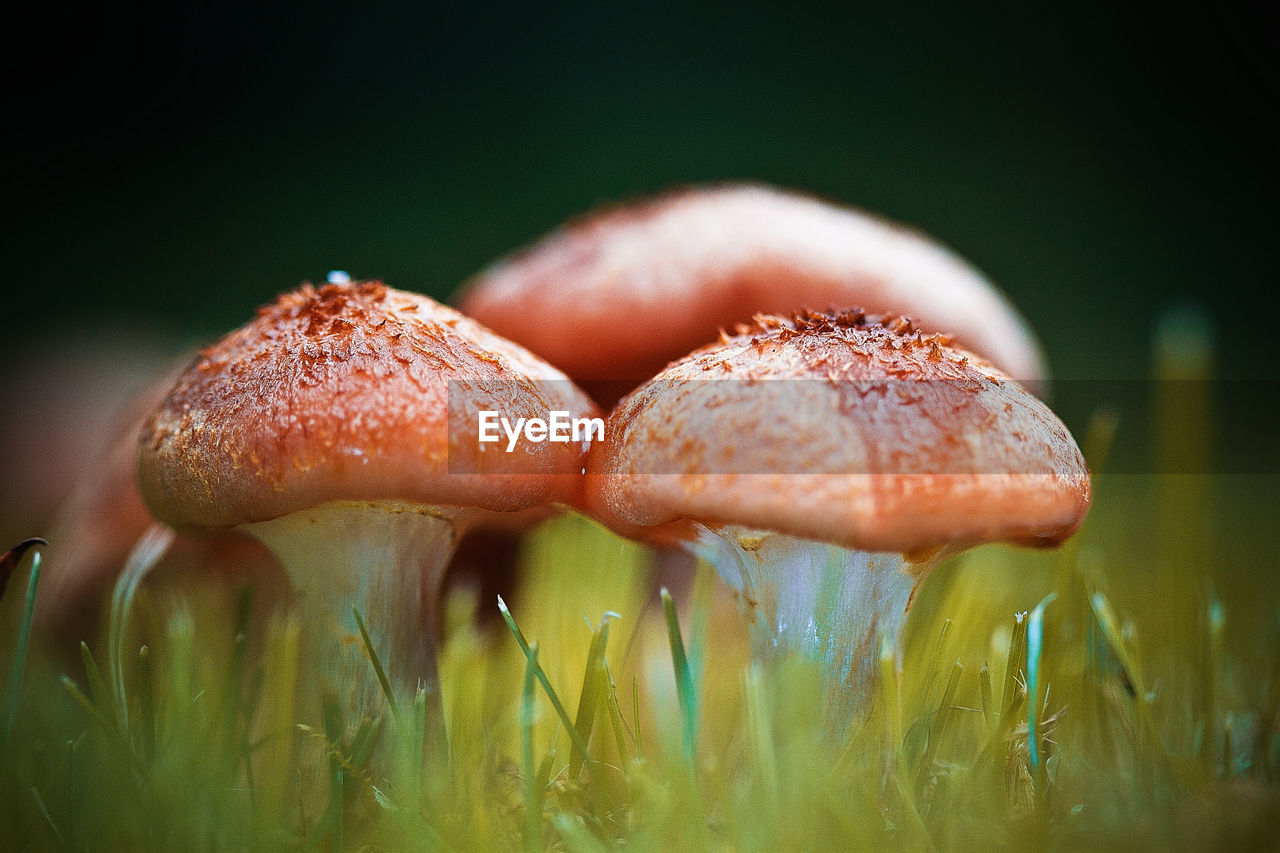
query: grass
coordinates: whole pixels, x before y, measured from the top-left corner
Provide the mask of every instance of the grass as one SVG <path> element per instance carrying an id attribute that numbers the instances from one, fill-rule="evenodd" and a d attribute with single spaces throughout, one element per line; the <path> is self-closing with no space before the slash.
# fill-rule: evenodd
<path id="1" fill-rule="evenodd" d="M 1275 572 L 1274 477 L 1111 476 L 1102 472 L 1115 422 L 1102 412 L 1084 437 L 1095 475 L 1095 502 L 1085 528 L 1058 552 L 985 547 L 939 569 L 917 597 L 899 645 L 879 649 L 875 693 L 852 726 L 836 731 L 825 718 L 823 677 L 811 661 L 752 664 L 744 625 L 723 584 L 706 568 L 661 590 L 651 553 L 577 516 L 563 516 L 527 536 L 516 591 L 508 601 L 480 601 L 467 585 L 449 595 L 440 660 L 444 735 L 433 696 L 393 694 L 394 674 L 369 661 L 387 697 L 382 712 L 353 719 L 322 673 L 308 671 L 299 626 L 287 608 L 214 582 L 152 585 L 127 566 L 111 602 L 107 635 L 76 647 L 31 634 L 31 607 L 39 593 L 39 551 L 16 549 L 0 559 L 0 706 L 6 747 L 0 757 L 0 850 L 267 850 L 588 851 L 904 849 L 919 850 L 1280 849 L 1280 583 Z M 1186 446 L 1161 453 L 1204 452 L 1202 435 Z M 1185 425 L 1187 412 L 1168 411 L 1161 423 Z"/>
<path id="2" fill-rule="evenodd" d="M 282 612 L 255 621 L 245 595 L 216 590 L 165 599 L 143 587 L 112 621 L 107 640 L 70 664 L 33 643 L 21 677 L 28 622 L 5 621 L 11 651 L 3 659 L 14 732 L 0 767 L 0 848 L 16 850 L 499 850 L 842 849 L 890 845 L 914 849 L 1218 848 L 1275 845 L 1274 815 L 1280 813 L 1277 644 L 1250 659 L 1231 658 L 1231 612 L 1202 586 L 1177 592 L 1200 600 L 1193 657 L 1172 659 L 1144 626 L 1149 621 L 1114 602 L 1089 541 L 1050 555 L 989 548 L 939 572 L 911 616 L 899 668 L 892 649 L 882 649 L 878 692 L 863 720 L 839 736 L 823 725 L 821 675 L 805 660 L 760 668 L 749 663 L 741 622 L 716 579 L 704 570 L 681 601 L 652 589 L 645 550 L 617 539 L 584 519 L 568 516 L 537 531 L 528 542 L 521 588 L 500 620 L 479 620 L 474 595 L 462 588 L 451 597 L 441 667 L 450 753 L 428 750 L 426 696 L 398 696 L 378 719 L 342 720 L 340 703 L 325 700 L 319 720 L 297 718 L 317 680 L 299 668 L 298 626 Z M 995 575 L 1038 570 L 1039 582 L 1005 594 L 1028 605 L 1006 610 L 988 597 Z M 18 571 L 7 595 L 37 594 L 35 572 Z"/>

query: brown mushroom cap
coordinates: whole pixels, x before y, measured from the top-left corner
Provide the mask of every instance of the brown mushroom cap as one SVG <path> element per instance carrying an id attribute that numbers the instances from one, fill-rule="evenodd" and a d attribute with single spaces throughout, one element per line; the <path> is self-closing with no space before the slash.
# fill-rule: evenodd
<path id="1" fill-rule="evenodd" d="M 1090 482 L 1086 465 L 1069 431 L 1044 404 L 996 368 L 941 336 L 921 334 L 909 321 L 849 313 L 834 315 L 804 313 L 789 320 L 768 316 L 675 363 L 623 400 L 606 421 L 605 441 L 593 444 L 588 459 L 587 506 L 598 518 L 621 532 L 686 520 L 760 528 L 864 550 L 914 554 L 996 540 L 1045 545 L 1063 541 L 1080 523 L 1089 504 Z"/>
<path id="2" fill-rule="evenodd" d="M 1021 317 L 980 272 L 926 236 L 890 222 L 805 196 L 751 184 L 681 190 L 637 204 L 604 210 L 572 224 L 478 275 L 458 293 L 462 311 L 527 347 L 579 380 L 644 380 L 669 362 L 714 339 L 717 332 L 762 312 L 787 314 L 802 309 L 843 309 L 856 304 L 876 313 L 911 315 L 922 329 L 947 333 L 1021 381 L 1041 380 L 1047 373 L 1039 345 Z"/>
<path id="3" fill-rule="evenodd" d="M 395 500 L 511 511 L 543 503 L 574 502 L 583 447 L 570 443 L 523 444 L 516 454 L 475 441 L 477 409 L 492 408 L 514 417 L 546 417 L 550 410 L 567 410 L 575 416 L 595 414 L 594 404 L 557 369 L 463 315 L 426 297 L 368 282 L 304 287 L 261 309 L 253 320 L 204 351 L 174 385 L 142 430 L 139 475 L 143 496 L 158 518 L 176 526 L 219 527 L 269 519 L 333 500 Z"/>

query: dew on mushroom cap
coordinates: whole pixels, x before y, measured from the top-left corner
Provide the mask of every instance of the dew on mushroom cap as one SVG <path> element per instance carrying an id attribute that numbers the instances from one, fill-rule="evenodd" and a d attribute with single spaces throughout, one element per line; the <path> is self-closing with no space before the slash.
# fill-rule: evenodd
<path id="1" fill-rule="evenodd" d="M 475 276 L 457 295 L 463 311 L 542 356 L 610 402 L 609 392 L 632 387 L 673 361 L 755 314 L 860 305 L 871 311 L 910 314 L 922 329 L 948 333 L 1022 382 L 1038 382 L 1048 374 L 1037 340 L 1012 306 L 978 270 L 923 234 L 873 216 L 807 196 L 762 186 L 728 185 L 682 189 L 641 202 L 606 209 L 573 222 Z"/>
<path id="2" fill-rule="evenodd" d="M 488 453 L 473 441 L 476 408 L 500 407 L 516 416 L 544 416 L 552 408 L 593 415 L 593 404 L 556 369 L 456 312 L 420 295 L 397 291 L 376 282 L 303 286 L 261 309 L 253 320 L 204 351 L 170 390 L 142 431 L 138 478 L 147 504 L 159 519 L 180 528 L 238 528 L 259 537 L 279 556 L 296 589 L 318 669 L 335 685 L 350 690 L 346 706 L 361 711 L 377 705 L 379 689 L 360 646 L 351 608 L 361 611 L 386 671 L 401 684 L 436 687 L 434 611 L 441 573 L 460 533 L 488 512 L 511 512 L 543 504 L 576 501 L 583 447 L 567 443 L 534 445 L 517 454 Z"/>
<path id="3" fill-rule="evenodd" d="M 1090 489 L 1086 465 L 1069 432 L 1044 404 L 993 366 L 938 335 L 923 335 L 907 320 L 848 312 L 831 316 L 807 312 L 786 319 L 766 316 L 673 364 L 622 401 L 608 419 L 606 438 L 589 451 L 586 505 L 596 517 L 623 534 L 678 541 L 708 560 L 739 594 L 759 655 L 798 649 L 824 660 L 840 694 L 858 699 L 869 687 L 869 660 L 878 635 L 895 636 L 914 590 L 943 556 L 971 545 L 1000 540 L 1041 546 L 1059 543 L 1077 527 L 1088 507 Z"/>

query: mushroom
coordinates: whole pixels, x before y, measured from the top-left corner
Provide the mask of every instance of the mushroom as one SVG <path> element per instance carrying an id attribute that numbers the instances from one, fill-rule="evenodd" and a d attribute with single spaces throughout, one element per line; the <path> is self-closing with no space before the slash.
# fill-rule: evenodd
<path id="1" fill-rule="evenodd" d="M 103 596 L 118 576 L 130 552 L 154 522 L 136 486 L 137 444 L 142 420 L 159 401 L 177 376 L 173 371 L 163 371 L 133 398 L 123 403 L 109 429 L 100 422 L 88 426 L 106 434 L 105 448 L 87 457 L 80 476 L 58 507 L 51 524 L 49 556 L 36 613 L 38 629 L 59 641 L 64 638 L 76 643 L 97 638 Z"/>
<path id="2" fill-rule="evenodd" d="M 348 691 L 343 706 L 360 712 L 378 706 L 380 688 L 363 648 L 353 610 L 362 616 L 381 664 L 400 689 L 420 682 L 436 695 L 437 596 L 442 573 L 460 533 L 487 515 L 576 500 L 585 448 L 583 442 L 525 442 L 513 451 L 476 441 L 478 410 L 496 410 L 511 418 L 546 418 L 553 410 L 582 415 L 596 411 L 591 401 L 556 369 L 459 313 L 420 295 L 392 289 L 377 281 L 301 287 L 260 310 L 255 318 L 201 353 L 158 405 L 142 430 L 138 467 L 141 491 L 154 516 L 178 529 L 237 529 L 260 539 L 280 559 L 301 603 L 304 647 L 329 684 Z"/>
<path id="3" fill-rule="evenodd" d="M 59 653 L 79 655 L 78 643 L 96 641 L 102 633 L 103 603 L 131 554 L 157 523 L 144 502 L 137 483 L 138 437 L 145 419 L 161 401 L 190 358 L 188 354 L 152 378 L 132 399 L 126 401 L 108 426 L 88 425 L 107 436 L 105 450 L 87 458 L 77 482 L 58 508 L 51 522 L 50 542 L 36 610 L 36 627 Z M 225 590 L 238 587 L 226 582 L 231 574 L 267 594 L 255 596 L 255 610 L 275 598 L 279 568 L 260 543 L 242 534 L 230 532 L 217 535 L 174 535 L 146 572 L 149 578 L 166 577 L 189 592 L 194 577 L 216 574 Z"/>
<path id="4" fill-rule="evenodd" d="M 607 406 L 671 361 L 712 340 L 719 330 L 750 319 L 754 314 L 858 305 L 877 313 L 910 314 L 921 329 L 946 332 L 1020 381 L 1033 385 L 1045 379 L 1047 371 L 1037 339 L 1011 305 L 980 272 L 926 236 L 883 219 L 807 196 L 758 185 L 733 184 L 683 189 L 640 202 L 606 209 L 571 224 L 476 275 L 455 297 L 463 311 L 560 367 Z"/>
<path id="5" fill-rule="evenodd" d="M 761 659 L 797 652 L 822 660 L 839 717 L 845 717 L 869 695 L 877 642 L 895 639 L 916 590 L 941 559 L 973 544 L 1001 540 L 1046 547 L 1066 539 L 1081 522 L 1090 501 L 1088 469 L 1070 433 L 1048 407 L 990 363 L 951 344 L 945 336 L 923 334 L 908 320 L 849 312 L 838 314 L 799 313 L 788 319 L 768 315 L 671 365 L 619 403 L 606 422 L 605 441 L 594 443 L 588 456 L 586 506 L 599 520 L 624 535 L 677 543 L 708 560 L 735 592 L 749 625 L 754 654 Z"/>

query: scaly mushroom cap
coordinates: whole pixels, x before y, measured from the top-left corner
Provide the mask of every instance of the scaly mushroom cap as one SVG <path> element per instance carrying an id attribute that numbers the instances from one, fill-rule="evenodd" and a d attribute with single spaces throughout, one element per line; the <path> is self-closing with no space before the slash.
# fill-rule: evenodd
<path id="1" fill-rule="evenodd" d="M 605 424 L 605 441 L 593 444 L 588 459 L 587 507 L 602 521 L 623 533 L 679 521 L 744 525 L 866 550 L 916 554 L 1001 539 L 1043 546 L 1064 540 L 1079 524 L 1089 506 L 1090 482 L 1086 465 L 1069 431 L 1043 403 L 989 363 L 952 345 L 945 336 L 921 334 L 908 320 L 850 312 L 837 315 L 803 313 L 788 320 L 768 315 L 673 364 L 621 402 Z"/>
<path id="2" fill-rule="evenodd" d="M 605 210 L 571 224 L 478 275 L 458 293 L 462 311 L 534 351 L 579 381 L 647 379 L 669 362 L 714 339 L 717 332 L 762 312 L 787 314 L 802 309 L 831 310 L 857 305 L 876 313 L 909 314 L 923 329 L 947 333 L 1021 381 L 1043 380 L 1047 373 L 1038 343 L 1016 311 L 980 272 L 926 236 L 879 218 L 801 195 L 752 184 L 685 189 L 639 203 Z"/>
<path id="3" fill-rule="evenodd" d="M 512 511 L 548 502 L 574 502 L 584 447 L 571 443 L 523 443 L 514 454 L 476 440 L 478 409 L 497 409 L 509 417 L 547 417 L 548 411 L 563 410 L 575 417 L 595 415 L 595 405 L 558 370 L 459 313 L 424 296 L 391 289 L 376 281 L 342 285 L 304 286 L 261 309 L 253 320 L 204 351 L 178 380 L 142 430 L 138 471 L 143 495 L 155 516 L 175 526 L 219 527 L 269 519 L 333 500 L 396 500 Z"/>

